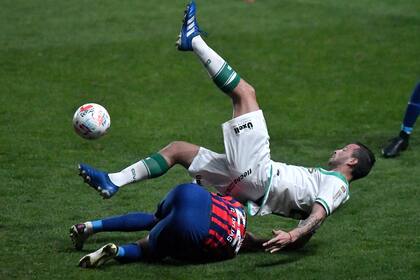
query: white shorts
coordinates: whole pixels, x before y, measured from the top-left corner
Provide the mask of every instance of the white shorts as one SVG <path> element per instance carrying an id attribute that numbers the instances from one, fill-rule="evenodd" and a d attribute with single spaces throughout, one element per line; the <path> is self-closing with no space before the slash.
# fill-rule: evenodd
<path id="1" fill-rule="evenodd" d="M 191 176 L 195 179 L 198 184 L 215 187 L 221 194 L 230 195 L 242 202 L 249 200 L 256 201 L 264 195 L 266 187 L 270 180 L 271 164 L 270 158 L 269 137 L 263 113 L 259 110 L 242 115 L 227 122 L 222 125 L 224 140 L 225 154 L 219 154 L 202 147 L 199 150 L 198 154 L 193 160 L 188 170 Z"/>

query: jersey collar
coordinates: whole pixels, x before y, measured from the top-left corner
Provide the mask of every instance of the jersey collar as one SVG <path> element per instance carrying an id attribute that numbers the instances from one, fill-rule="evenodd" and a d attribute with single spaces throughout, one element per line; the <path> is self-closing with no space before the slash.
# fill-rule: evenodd
<path id="1" fill-rule="evenodd" d="M 326 170 L 322 168 L 319 167 L 318 169 L 322 174 L 331 175 L 336 177 L 340 179 L 348 186 L 349 186 L 349 183 L 345 176 L 341 173 L 337 171 L 332 171 Z"/>

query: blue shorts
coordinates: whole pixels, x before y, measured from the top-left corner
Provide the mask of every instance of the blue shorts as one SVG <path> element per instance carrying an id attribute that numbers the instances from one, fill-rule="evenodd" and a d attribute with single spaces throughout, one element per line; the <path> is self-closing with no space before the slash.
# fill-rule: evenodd
<path id="1" fill-rule="evenodd" d="M 160 220 L 149 233 L 149 244 L 151 251 L 161 258 L 169 256 L 177 259 L 194 260 L 200 260 L 205 258 L 206 252 L 202 247 L 203 241 L 208 235 L 210 226 L 210 219 L 212 200 L 209 192 L 196 184 L 191 183 L 180 185 L 171 190 L 158 206 L 155 216 Z"/>

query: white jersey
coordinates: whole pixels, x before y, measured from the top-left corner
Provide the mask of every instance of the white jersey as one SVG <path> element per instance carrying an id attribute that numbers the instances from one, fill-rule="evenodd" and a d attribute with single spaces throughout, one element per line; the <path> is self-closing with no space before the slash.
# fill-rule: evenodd
<path id="1" fill-rule="evenodd" d="M 230 195 L 242 202 L 249 201 L 248 208 L 251 215 L 265 215 L 271 213 L 298 219 L 303 218 L 309 215 L 315 202 L 321 204 L 328 215 L 349 199 L 349 185 L 345 177 L 339 172 L 329 171 L 319 168 L 308 168 L 275 162 L 270 159 L 269 137 L 263 113 L 259 110 L 242 115 L 224 123 L 222 127 L 225 147 L 225 154 L 219 154 L 201 147 L 188 170 L 197 183 L 201 185 L 215 187 L 221 194 Z"/>
<path id="2" fill-rule="evenodd" d="M 271 177 L 267 183 L 265 195 L 260 206 L 253 202 L 248 202 L 248 210 L 251 215 L 265 215 L 271 213 L 293 218 L 298 219 L 306 218 L 310 213 L 315 202 L 321 204 L 328 215 L 349 199 L 349 184 L 345 177 L 339 172 L 325 170 L 321 168 L 307 168 L 299 166 L 289 165 L 272 161 L 272 171 Z"/>

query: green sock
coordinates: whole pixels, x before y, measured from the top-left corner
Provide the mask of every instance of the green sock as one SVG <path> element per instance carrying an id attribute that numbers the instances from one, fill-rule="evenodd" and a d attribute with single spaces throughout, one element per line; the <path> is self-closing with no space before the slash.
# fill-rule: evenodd
<path id="1" fill-rule="evenodd" d="M 213 80 L 216 85 L 223 91 L 226 93 L 230 93 L 238 84 L 240 80 L 240 77 L 226 62 L 215 76 L 214 76 Z"/>
<path id="2" fill-rule="evenodd" d="M 151 178 L 159 177 L 165 173 L 169 170 L 169 167 L 166 161 L 163 156 L 159 153 L 156 153 L 143 160 L 148 172 L 148 177 Z"/>
<path id="3" fill-rule="evenodd" d="M 108 174 L 111 182 L 120 187 L 134 182 L 157 177 L 162 175 L 168 171 L 169 167 L 166 161 L 162 155 L 158 153 L 155 153 L 145 159 L 139 161 L 127 167 L 121 171 L 116 173 L 112 173 Z"/>

